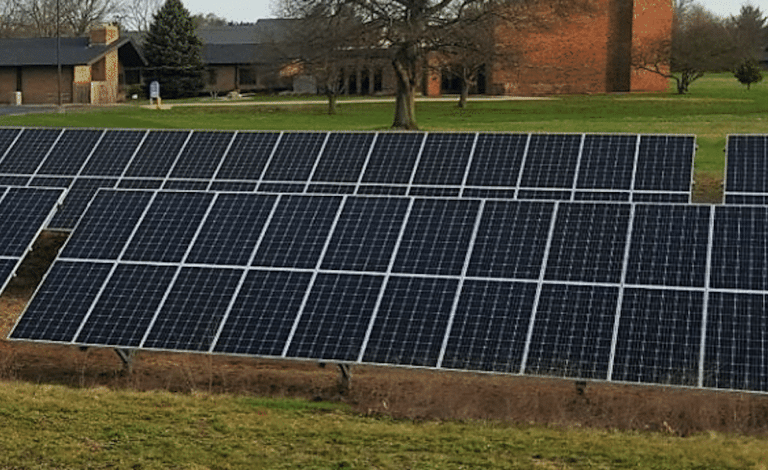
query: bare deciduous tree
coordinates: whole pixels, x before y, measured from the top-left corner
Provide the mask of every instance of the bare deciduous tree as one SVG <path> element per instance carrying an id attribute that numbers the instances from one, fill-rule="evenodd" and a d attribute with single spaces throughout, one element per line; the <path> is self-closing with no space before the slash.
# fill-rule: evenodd
<path id="1" fill-rule="evenodd" d="M 738 60 L 737 45 L 729 28 L 719 19 L 699 5 L 688 0 L 676 1 L 671 38 L 658 37 L 642 43 L 633 44 L 632 65 L 639 69 L 648 71 L 675 80 L 678 94 L 686 94 L 691 84 L 707 72 L 716 71 L 732 70 Z"/>

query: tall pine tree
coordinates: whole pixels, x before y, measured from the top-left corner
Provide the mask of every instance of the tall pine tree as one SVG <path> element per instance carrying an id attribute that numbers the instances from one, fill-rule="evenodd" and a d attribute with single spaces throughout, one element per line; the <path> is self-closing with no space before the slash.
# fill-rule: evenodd
<path id="1" fill-rule="evenodd" d="M 157 80 L 160 84 L 160 95 L 165 98 L 175 98 L 195 95 L 203 88 L 203 65 L 201 51 L 202 44 L 195 31 L 194 23 L 190 14 L 180 0 L 167 0 L 154 16 L 144 43 L 144 53 L 149 65 L 146 78 L 150 81 Z"/>

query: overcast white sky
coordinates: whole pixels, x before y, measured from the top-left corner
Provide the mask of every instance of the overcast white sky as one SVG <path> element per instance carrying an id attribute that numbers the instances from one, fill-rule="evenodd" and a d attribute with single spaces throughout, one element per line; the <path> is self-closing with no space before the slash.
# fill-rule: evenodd
<path id="1" fill-rule="evenodd" d="M 182 0 L 184 4 L 192 14 L 203 13 L 213 13 L 228 20 L 238 22 L 254 22 L 260 18 L 274 17 L 272 6 L 275 0 L 221 0 L 217 1 L 205 0 Z M 720 16 L 737 15 L 742 4 L 748 3 L 744 0 L 698 0 L 705 8 Z M 765 0 L 751 0 L 751 4 L 760 8 L 764 13 L 768 13 L 768 5 L 764 4 Z"/>

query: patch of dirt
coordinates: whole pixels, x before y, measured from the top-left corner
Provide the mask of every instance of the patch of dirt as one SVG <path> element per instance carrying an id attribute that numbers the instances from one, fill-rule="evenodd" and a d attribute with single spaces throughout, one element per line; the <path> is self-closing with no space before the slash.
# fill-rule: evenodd
<path id="1" fill-rule="evenodd" d="M 333 365 L 319 366 L 313 362 L 276 361 L 220 356 L 141 352 L 135 359 L 132 373 L 126 375 L 121 361 L 113 350 L 40 345 L 2 340 L 0 344 L 0 379 L 83 387 L 105 386 L 116 389 L 163 390 L 185 393 L 194 391 L 343 401 L 362 414 L 421 420 L 483 420 L 655 431 L 683 436 L 704 431 L 733 432 L 747 434 L 768 434 L 768 396 L 687 389 L 595 383 L 579 386 L 578 382 L 556 379 L 363 366 L 353 366 L 351 388 L 346 391 L 339 386 L 339 370 Z M 0 298 L 0 337 L 6 337 L 64 240 L 66 234 L 44 233 L 12 282 Z"/>

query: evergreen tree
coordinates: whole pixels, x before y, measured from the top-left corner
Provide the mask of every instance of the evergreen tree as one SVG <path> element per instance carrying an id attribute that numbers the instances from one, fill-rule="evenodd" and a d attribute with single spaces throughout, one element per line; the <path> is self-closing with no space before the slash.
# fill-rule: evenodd
<path id="1" fill-rule="evenodd" d="M 753 59 L 748 58 L 741 62 L 741 64 L 735 69 L 734 74 L 735 78 L 742 84 L 746 85 L 749 91 L 751 84 L 760 82 L 763 78 L 758 62 Z"/>
<path id="2" fill-rule="evenodd" d="M 149 64 L 147 78 L 149 82 L 156 80 L 160 83 L 160 95 L 165 98 L 173 98 L 196 95 L 203 88 L 203 67 L 201 51 L 202 43 L 196 34 L 194 22 L 189 12 L 183 5 L 181 0 L 166 0 L 163 6 L 155 13 L 144 43 L 144 54 Z"/>

